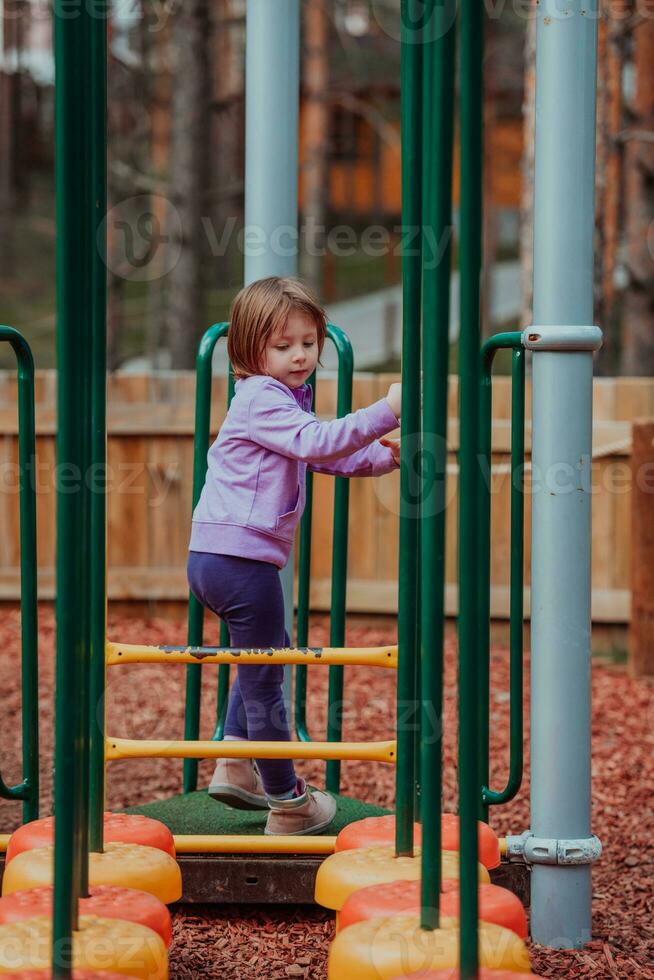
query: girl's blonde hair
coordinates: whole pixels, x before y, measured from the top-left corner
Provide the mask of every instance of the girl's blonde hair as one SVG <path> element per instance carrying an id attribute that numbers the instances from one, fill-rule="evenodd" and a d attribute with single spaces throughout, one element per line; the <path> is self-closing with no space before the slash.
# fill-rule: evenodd
<path id="1" fill-rule="evenodd" d="M 283 329 L 291 312 L 300 312 L 310 318 L 316 327 L 319 356 L 322 352 L 326 335 L 326 314 L 311 290 L 297 279 L 273 276 L 255 282 L 241 290 L 236 297 L 231 308 L 227 347 L 235 378 L 243 378 L 262 373 L 263 357 L 268 339 L 279 329 Z"/>

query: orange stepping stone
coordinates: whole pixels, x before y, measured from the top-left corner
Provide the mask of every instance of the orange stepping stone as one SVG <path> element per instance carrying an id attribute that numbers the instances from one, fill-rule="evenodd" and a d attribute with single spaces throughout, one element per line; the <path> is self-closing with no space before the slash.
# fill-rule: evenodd
<path id="1" fill-rule="evenodd" d="M 380 916 L 386 917 L 398 913 L 420 913 L 420 881 L 401 880 L 364 888 L 350 895 L 340 911 L 339 926 L 341 930 L 358 922 Z M 528 934 L 526 913 L 520 900 L 510 890 L 491 884 L 479 884 L 479 917 L 482 921 L 496 924 L 511 930 L 522 939 L 526 939 Z M 460 896 L 459 881 L 446 879 L 442 884 L 440 912 L 443 917 L 458 917 Z"/>
<path id="2" fill-rule="evenodd" d="M 379 917 L 359 922 L 339 932 L 330 946 L 327 972 L 328 980 L 389 980 L 409 974 L 424 980 L 434 971 L 445 971 L 445 976 L 455 980 L 459 959 L 459 920 L 442 916 L 439 929 L 423 930 L 418 915 L 403 913 L 388 917 Z M 495 970 L 512 971 L 511 980 L 518 980 L 517 974 L 529 974 L 531 969 L 526 943 L 513 932 L 495 924 L 483 922 L 479 924 L 479 956 L 481 965 Z"/>
<path id="3" fill-rule="evenodd" d="M 182 879 L 180 867 L 170 854 L 154 847 L 135 844 L 105 842 L 104 851 L 89 853 L 89 882 L 91 886 L 108 885 L 148 892 L 167 905 L 179 901 L 182 896 Z M 17 855 L 5 869 L 2 881 L 2 896 L 54 884 L 54 846 L 50 845 L 23 852 Z"/>
<path id="4" fill-rule="evenodd" d="M 72 934 L 72 950 L 66 950 L 66 956 L 71 956 L 74 971 L 84 971 L 92 976 L 105 973 L 149 980 L 168 980 L 168 954 L 161 937 L 150 929 L 137 923 L 93 916 L 79 916 L 78 929 Z M 41 916 L 0 925 L 0 975 L 13 974 L 20 976 L 36 971 L 44 971 L 42 975 L 49 976 L 51 969 L 53 935 L 51 917 Z"/>
<path id="5" fill-rule="evenodd" d="M 395 814 L 378 817 L 368 817 L 348 825 L 336 837 L 335 852 L 357 848 L 395 843 Z M 479 822 L 479 862 L 489 869 L 498 867 L 501 862 L 499 839 L 487 823 Z M 442 830 L 441 850 L 456 851 L 460 850 L 459 818 L 456 814 L 443 813 L 441 822 Z M 414 845 L 419 846 L 422 840 L 422 826 L 418 823 L 414 823 Z"/>
<path id="6" fill-rule="evenodd" d="M 90 897 L 80 898 L 79 915 L 94 915 L 101 918 L 122 920 L 138 923 L 151 929 L 161 937 L 167 948 L 172 942 L 172 924 L 169 909 L 158 899 L 149 893 L 129 888 L 123 888 L 110 885 L 97 885 L 90 888 Z M 18 922 L 39 916 L 52 916 L 53 886 L 45 886 L 24 891 L 19 891 L 0 899 L 0 925 L 13 922 Z"/>
<path id="7" fill-rule="evenodd" d="M 104 842 L 140 844 L 157 848 L 164 851 L 174 858 L 176 857 L 174 838 L 169 828 L 159 821 L 140 815 L 106 812 L 104 816 Z M 5 861 L 7 866 L 19 853 L 54 844 L 54 817 L 47 817 L 23 825 L 12 834 L 8 844 Z"/>

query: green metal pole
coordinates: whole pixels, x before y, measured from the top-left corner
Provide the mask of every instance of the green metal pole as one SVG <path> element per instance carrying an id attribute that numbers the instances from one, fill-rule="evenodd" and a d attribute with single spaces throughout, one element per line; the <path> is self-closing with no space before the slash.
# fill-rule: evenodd
<path id="1" fill-rule="evenodd" d="M 20 515 L 21 617 L 22 756 L 22 783 L 9 789 L 0 777 L 0 798 L 23 801 L 23 823 L 39 818 L 39 730 L 38 707 L 38 617 L 37 592 L 36 479 L 36 451 L 34 389 L 34 364 L 31 350 L 25 338 L 15 329 L 0 325 L 0 340 L 11 344 L 17 360 L 18 400 L 18 428 Z"/>
<path id="2" fill-rule="evenodd" d="M 478 719 L 476 730 L 478 743 L 480 794 L 478 800 L 478 817 L 484 821 L 488 821 L 488 807 L 484 799 L 483 787 L 489 784 L 490 723 L 490 546 L 491 524 L 492 454 L 492 387 L 491 372 L 495 349 L 495 338 L 491 338 L 482 348 L 479 408 L 479 441 L 482 472 L 478 473 L 475 488 L 478 495 L 477 520 L 478 557 L 477 574 L 477 638 L 478 648 L 477 677 L 477 703 Z"/>
<path id="3" fill-rule="evenodd" d="M 212 740 L 218 741 L 223 739 L 230 687 L 230 675 L 231 669 L 229 665 L 220 665 L 218 671 L 217 703 L 216 708 L 216 726 Z M 235 390 L 235 381 L 231 364 L 228 370 L 228 387 L 227 406 L 229 409 Z M 220 627 L 220 644 L 226 647 L 230 645 L 230 639 L 229 630 L 226 623 L 221 620 Z"/>
<path id="4" fill-rule="evenodd" d="M 413 753 L 414 787 L 414 817 L 416 822 L 422 823 L 422 802 L 421 769 L 420 761 L 421 757 L 421 736 L 419 707 L 421 703 L 421 673 L 418 662 L 416 662 L 415 675 L 415 687 L 414 702 L 412 709 L 414 736 Z M 416 651 L 420 651 L 422 647 L 421 640 L 421 600 L 420 577 L 420 538 L 417 534 L 417 544 L 415 560 L 418 568 L 418 577 L 415 602 L 416 608 L 416 616 L 415 635 Z M 418 513 L 416 517 L 416 532 L 419 527 L 418 522 L 420 518 Z M 421 507 L 419 501 L 417 507 Z"/>
<path id="5" fill-rule="evenodd" d="M 415 817 L 416 734 L 417 718 L 416 691 L 418 667 L 418 525 L 420 496 L 416 467 L 421 445 L 420 430 L 421 256 L 420 230 L 422 221 L 422 44 L 415 43 L 412 26 L 418 13 L 418 5 L 411 0 L 402 0 L 401 68 L 402 158 L 402 222 L 405 241 L 418 242 L 418 247 L 403 248 L 403 306 L 401 442 L 398 592 L 398 637 L 399 657 L 397 687 L 396 846 L 397 856 L 413 855 L 413 826 Z"/>
<path id="6" fill-rule="evenodd" d="M 306 503 L 300 526 L 298 566 L 298 590 L 296 626 L 298 647 L 307 647 L 309 641 L 310 607 L 311 548 L 313 501 L 313 473 L 307 469 L 306 480 Z M 298 665 L 295 670 L 294 711 L 294 721 L 297 738 L 301 741 L 311 741 L 306 719 L 307 667 Z M 312 412 L 316 411 L 316 372 L 314 371 L 308 382 L 313 387 Z"/>
<path id="7" fill-rule="evenodd" d="M 330 638 L 331 645 L 343 647 L 345 640 L 346 591 L 347 583 L 347 551 L 349 520 L 349 494 L 339 490 L 339 485 L 345 484 L 348 491 L 349 481 L 337 479 L 335 485 L 335 500 L 333 530 L 333 551 Z M 313 498 L 313 472 L 306 470 L 306 504 L 300 528 L 298 575 L 297 626 L 297 643 L 299 647 L 308 646 L 310 605 L 311 545 Z M 351 411 L 351 398 L 353 378 L 353 353 L 349 339 L 343 330 L 334 324 L 327 323 L 327 338 L 333 342 L 338 356 L 337 399 L 337 413 L 338 417 Z M 329 678 L 328 705 L 328 732 L 332 733 L 331 741 L 339 741 L 342 736 L 341 711 L 340 706 L 343 694 L 343 669 L 331 668 Z M 307 667 L 297 666 L 295 673 L 294 719 L 296 732 L 299 741 L 311 741 L 306 718 Z M 329 768 L 332 763 L 327 763 L 327 788 L 337 793 L 340 785 L 340 763 L 333 769 Z M 312 411 L 316 411 L 317 375 L 315 371 L 308 382 L 313 388 Z"/>
<path id="8" fill-rule="evenodd" d="M 105 657 L 107 613 L 106 487 L 107 447 L 106 392 L 106 325 L 107 283 L 106 260 L 107 163 L 107 22 L 108 12 L 106 0 L 95 0 L 94 16 L 91 23 L 90 63 L 91 153 L 91 192 L 94 209 L 90 216 L 93 247 L 91 255 L 92 321 L 90 353 L 91 357 L 91 459 L 90 504 L 91 538 L 89 579 L 90 583 L 90 666 L 89 725 L 89 849 L 95 852 L 103 851 L 105 791 L 104 727 L 105 683 Z"/>
<path id="9" fill-rule="evenodd" d="M 81 529 L 86 544 L 82 559 L 86 564 L 84 591 L 79 604 L 80 627 L 84 632 L 84 655 L 78 693 L 82 723 L 80 779 L 76 802 L 79 809 L 80 895 L 88 896 L 88 862 L 91 822 L 91 785 L 93 781 L 94 843 L 101 850 L 103 841 L 104 765 L 98 774 L 101 743 L 93 697 L 103 706 L 106 617 L 106 537 L 105 516 L 106 462 L 106 248 L 100 234 L 106 214 L 107 97 L 106 78 L 106 37 L 108 12 L 106 0 L 90 0 L 84 22 L 85 40 L 82 52 L 85 87 L 82 121 L 86 154 L 82 175 L 84 239 L 80 243 L 85 278 L 80 286 L 90 326 L 82 348 L 83 380 L 80 393 L 83 458 L 80 505 L 84 513 Z M 95 744 L 93 757 L 90 743 L 93 735 Z"/>
<path id="10" fill-rule="evenodd" d="M 82 614 L 88 600 L 89 510 L 85 485 L 88 443 L 89 377 L 87 355 L 89 325 L 93 322 L 88 283 L 89 255 L 96 242 L 90 242 L 89 200 L 84 176 L 88 163 L 88 80 L 85 76 L 85 55 L 90 37 L 88 8 L 78 11 L 78 17 L 69 18 L 65 2 L 54 0 L 56 171 L 58 325 L 57 329 L 58 401 L 57 465 L 57 644 L 55 747 L 55 840 L 52 973 L 56 980 L 72 976 L 72 964 L 65 952 L 69 947 L 72 932 L 77 926 L 77 907 L 82 873 L 81 858 L 85 849 L 77 800 L 82 788 L 81 769 L 87 732 L 84 725 L 83 686 L 85 659 L 88 652 L 87 618 Z"/>
<path id="11" fill-rule="evenodd" d="M 424 44 L 423 83 L 423 129 L 425 142 L 423 156 L 423 418 L 423 508 L 421 518 L 421 725 L 422 739 L 421 778 L 423 838 L 422 859 L 421 925 L 425 930 L 438 927 L 441 877 L 442 729 L 446 478 L 447 456 L 447 410 L 452 214 L 452 177 L 456 35 L 450 5 L 441 6 L 434 0 L 428 6 L 430 17 Z"/>
<path id="12" fill-rule="evenodd" d="M 216 706 L 216 726 L 212 739 L 216 741 L 222 740 L 224 736 L 224 728 L 230 688 L 230 675 L 231 669 L 229 665 L 220 665 L 218 671 L 218 680 Z M 220 628 L 220 642 L 223 647 L 230 647 L 230 639 L 228 627 L 225 622 L 221 621 Z"/>
<path id="13" fill-rule="evenodd" d="M 330 631 L 330 645 L 334 647 L 344 647 L 345 638 L 349 508 L 349 479 L 336 476 L 334 490 L 334 521 L 333 526 Z M 353 360 L 352 346 L 345 333 L 333 324 L 329 324 L 328 333 L 338 352 L 337 417 L 343 417 L 352 411 Z M 327 741 L 341 742 L 342 737 L 342 714 L 344 683 L 344 667 L 329 667 Z M 326 763 L 326 790 L 335 793 L 339 793 L 341 764 L 340 760 L 331 760 Z"/>
<path id="14" fill-rule="evenodd" d="M 196 366 L 196 390 L 193 485 L 193 509 L 197 504 L 204 485 L 207 469 L 207 454 L 210 438 L 210 425 L 212 393 L 212 361 L 214 349 L 218 340 L 227 336 L 229 323 L 223 322 L 211 326 L 204 334 L 199 345 Z M 184 740 L 195 740 L 199 739 L 202 666 L 190 664 L 186 673 L 186 706 Z M 188 644 L 192 646 L 203 646 L 204 607 L 190 592 L 187 637 Z M 198 760 L 186 759 L 183 768 L 183 787 L 185 794 L 197 790 Z M 219 667 L 219 677 L 224 690 L 226 673 L 229 684 L 229 666 Z M 228 646 L 229 642 L 221 623 L 221 645 Z"/>
<path id="15" fill-rule="evenodd" d="M 460 442 L 459 525 L 459 599 L 458 622 L 459 659 L 459 786 L 461 911 L 460 916 L 460 977 L 473 980 L 478 976 L 478 885 L 477 879 L 478 841 L 477 823 L 479 802 L 480 762 L 477 730 L 478 720 L 477 672 L 478 584 L 477 568 L 479 539 L 476 482 L 479 478 L 478 453 L 480 312 L 480 286 L 482 255 L 482 216 L 484 7 L 473 0 L 463 0 L 461 10 L 461 82 L 460 105 L 461 176 L 460 229 L 460 299 L 461 317 L 459 347 Z"/>

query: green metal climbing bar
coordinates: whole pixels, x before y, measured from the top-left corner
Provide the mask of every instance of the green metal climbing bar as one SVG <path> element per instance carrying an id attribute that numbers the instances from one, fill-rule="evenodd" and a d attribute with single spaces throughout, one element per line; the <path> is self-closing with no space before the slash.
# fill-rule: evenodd
<path id="1" fill-rule="evenodd" d="M 92 395 L 93 381 L 105 355 L 104 280 L 103 246 L 98 247 L 98 232 L 104 219 L 104 169 L 106 165 L 106 71 L 101 67 L 106 44 L 107 6 L 103 0 L 87 5 L 72 19 L 61 0 L 55 0 L 54 11 L 57 268 L 57 357 L 58 379 L 57 416 L 57 541 L 66 545 L 57 549 L 56 573 L 57 641 L 55 727 L 55 834 L 52 975 L 58 980 L 71 977 L 70 939 L 78 924 L 78 897 L 86 891 L 88 858 L 88 783 L 82 774 L 88 762 L 89 704 L 88 670 L 93 631 L 91 610 L 93 567 L 98 558 L 92 538 L 92 481 L 103 454 L 94 426 L 102 424 L 104 395 Z M 95 603 L 95 611 L 104 614 L 104 607 Z"/>
<path id="2" fill-rule="evenodd" d="M 334 483 L 334 504 L 330 614 L 330 645 L 335 647 L 344 646 L 345 640 L 349 513 L 349 478 L 336 477 Z M 337 417 L 343 417 L 352 411 L 353 354 L 350 341 L 341 329 L 330 324 L 328 328 L 328 336 L 334 344 L 338 354 Z M 327 741 L 338 742 L 342 740 L 342 707 L 344 687 L 344 667 L 330 667 L 329 675 L 328 698 Z M 337 794 L 340 789 L 341 760 L 329 760 L 326 764 L 326 789 Z"/>
<path id="3" fill-rule="evenodd" d="M 419 639 L 419 514 L 421 491 L 416 464 L 420 450 L 420 395 L 422 278 L 422 240 L 417 236 L 418 248 L 404 250 L 402 258 L 402 288 L 403 294 L 401 443 L 398 593 L 398 633 L 399 661 L 397 687 L 397 717 L 405 719 L 405 723 L 397 726 L 396 815 L 395 851 L 398 856 L 413 855 L 413 832 L 417 806 L 417 779 L 419 764 L 419 728 L 417 710 Z M 422 227 L 422 45 L 414 43 L 410 25 L 415 14 L 411 0 L 402 0 L 401 62 L 402 160 L 402 203 L 403 223 L 408 231 Z"/>
<path id="4" fill-rule="evenodd" d="M 476 484 L 479 478 L 478 455 L 480 312 L 481 305 L 482 215 L 484 10 L 475 0 L 462 0 L 460 15 L 460 101 L 461 183 L 459 256 L 460 271 L 459 404 L 460 430 L 459 475 L 459 598 L 458 621 L 459 660 L 459 784 L 461 913 L 459 961 L 461 978 L 472 980 L 477 977 L 479 960 L 477 863 L 478 859 L 477 819 L 480 777 L 477 699 L 477 672 L 478 590 L 477 567 L 480 544 Z"/>
<path id="5" fill-rule="evenodd" d="M 313 516 L 313 473 L 307 469 L 306 478 L 306 503 L 300 526 L 298 565 L 298 590 L 296 628 L 298 646 L 307 647 L 309 642 L 310 608 L 311 551 Z M 306 667 L 298 666 L 295 671 L 294 708 L 294 722 L 296 734 L 300 741 L 311 741 L 306 714 L 306 705 L 308 676 Z M 316 411 L 316 371 L 309 380 L 313 390 L 312 401 L 312 411 Z"/>
<path id="6" fill-rule="evenodd" d="M 0 775 L 0 797 L 12 801 L 20 800 L 23 804 L 22 811 L 23 823 L 37 819 L 39 814 L 39 760 L 37 564 L 35 463 L 36 457 L 34 374 L 34 363 L 31 350 L 25 338 L 16 330 L 8 326 L 0 326 L 0 340 L 10 344 L 16 355 L 18 394 L 18 423 L 21 601 L 21 685 L 22 707 L 22 782 L 9 788 Z"/>
<path id="7" fill-rule="evenodd" d="M 330 646 L 344 646 L 345 638 L 349 508 L 349 482 L 347 478 L 336 477 L 334 488 L 334 508 L 332 542 L 332 565 L 330 611 Z M 308 645 L 310 584 L 312 508 L 313 502 L 313 474 L 308 471 L 306 504 L 300 530 L 297 630 L 298 646 Z M 336 416 L 341 418 L 352 410 L 353 352 L 348 336 L 337 326 L 328 323 L 327 335 L 336 349 L 338 360 Z M 331 667 L 329 676 L 327 741 L 340 741 L 342 736 L 342 705 L 344 676 L 342 667 Z M 307 668 L 297 667 L 295 674 L 295 726 L 300 741 L 311 741 L 306 716 Z M 340 761 L 329 761 L 326 768 L 326 788 L 338 794 L 340 787 Z M 314 390 L 313 407 L 315 411 L 317 388 L 315 373 L 310 380 Z"/>
<path id="8" fill-rule="evenodd" d="M 480 540 L 484 546 L 484 554 L 479 564 L 480 616 L 480 635 L 479 639 L 481 752 L 483 771 L 481 775 L 483 812 L 486 816 L 489 806 L 507 803 L 516 796 L 521 786 L 523 769 L 523 636 L 524 614 L 523 600 L 524 524 L 525 373 L 525 353 L 520 332 L 506 332 L 491 337 L 482 347 L 480 381 L 480 458 L 484 472 L 479 482 Z M 507 784 L 502 791 L 492 791 L 488 784 L 489 759 L 490 613 L 490 553 L 492 478 L 492 369 L 495 356 L 500 349 L 510 349 L 512 353 L 511 459 L 510 464 L 511 488 L 510 642 L 510 760 Z"/>
<path id="9" fill-rule="evenodd" d="M 422 821 L 421 928 L 433 929 L 439 926 L 439 900 L 441 885 L 442 726 L 447 438 L 453 153 L 456 31 L 448 20 L 451 14 L 450 6 L 432 1 L 424 7 L 429 16 L 423 43 L 423 214 L 422 427 L 422 508 L 420 519 L 421 691 L 421 805 Z"/>
<path id="10" fill-rule="evenodd" d="M 89 199 L 94 202 L 88 217 L 93 248 L 89 257 L 92 319 L 90 351 L 90 448 L 93 473 L 93 491 L 90 495 L 90 552 L 92 556 L 89 581 L 90 597 L 90 669 L 88 675 L 88 719 L 89 741 L 85 748 L 90 764 L 84 767 L 88 788 L 89 849 L 95 853 L 103 850 L 105 798 L 104 719 L 100 707 L 105 705 L 105 650 L 107 627 L 107 522 L 106 517 L 107 485 L 107 374 L 106 313 L 107 295 L 106 234 L 105 219 L 107 207 L 107 0 L 95 0 L 93 12 L 96 18 L 87 55 L 92 82 L 89 108 L 92 151 L 89 178 Z"/>

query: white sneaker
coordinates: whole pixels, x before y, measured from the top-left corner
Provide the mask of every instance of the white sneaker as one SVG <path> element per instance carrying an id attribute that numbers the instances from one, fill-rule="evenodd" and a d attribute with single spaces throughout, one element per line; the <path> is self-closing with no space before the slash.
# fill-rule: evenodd
<path id="1" fill-rule="evenodd" d="M 306 784 L 304 780 L 298 780 L 298 788 L 301 795 L 288 799 L 279 799 L 268 797 L 270 812 L 265 829 L 267 835 L 299 835 L 315 834 L 327 828 L 335 818 L 337 807 L 336 801 L 328 793 L 311 789 Z"/>
<path id="2" fill-rule="evenodd" d="M 260 774 L 252 759 L 222 759 L 218 760 L 211 782 L 208 788 L 208 794 L 216 800 L 234 808 L 244 810 L 268 810 L 268 804 Z"/>

